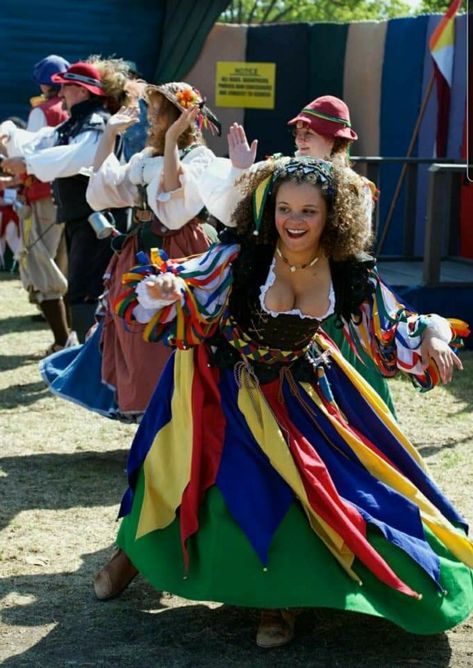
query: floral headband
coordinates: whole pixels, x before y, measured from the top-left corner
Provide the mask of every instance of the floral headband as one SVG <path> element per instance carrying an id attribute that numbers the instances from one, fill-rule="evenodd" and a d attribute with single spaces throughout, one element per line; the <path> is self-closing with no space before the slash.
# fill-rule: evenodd
<path id="1" fill-rule="evenodd" d="M 253 234 L 257 236 L 259 232 L 267 199 L 272 193 L 274 184 L 283 179 L 294 177 L 298 180 L 320 186 L 323 193 L 330 199 L 335 195 L 335 189 L 333 181 L 333 164 L 325 160 L 310 158 L 292 158 L 290 159 L 278 159 L 275 163 L 275 167 L 272 173 L 267 177 L 258 185 L 253 194 L 253 215 L 255 226 Z"/>
<path id="2" fill-rule="evenodd" d="M 148 87 L 150 91 L 154 90 L 162 95 L 180 110 L 183 111 L 193 107 L 199 107 L 200 111 L 196 119 L 196 124 L 199 130 L 203 129 L 208 130 L 213 134 L 221 135 L 221 125 L 218 119 L 206 105 L 206 99 L 201 94 L 199 90 L 184 82 L 170 82 L 160 85 L 151 85 Z"/>

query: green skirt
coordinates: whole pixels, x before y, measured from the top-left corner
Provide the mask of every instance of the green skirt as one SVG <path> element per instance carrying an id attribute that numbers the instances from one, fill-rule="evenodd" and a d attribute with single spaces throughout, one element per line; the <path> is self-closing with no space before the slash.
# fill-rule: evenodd
<path id="1" fill-rule="evenodd" d="M 182 554 L 178 516 L 168 528 L 154 531 L 135 541 L 137 525 L 143 498 L 143 474 L 141 470 L 131 513 L 123 519 L 117 541 L 138 569 L 157 590 L 165 590 L 192 600 L 209 600 L 250 607 L 272 608 L 295 607 L 324 607 L 353 611 L 386 618 L 408 631 L 419 634 L 435 634 L 454 626 L 466 618 L 473 607 L 473 572 L 460 562 L 425 528 L 426 538 L 440 558 L 441 580 L 446 590 L 440 593 L 433 582 L 406 554 L 384 539 L 378 531 L 368 526 L 368 539 L 404 581 L 423 596 L 420 601 L 397 592 L 379 581 L 357 560 L 353 567 L 364 583 L 360 586 L 346 574 L 310 527 L 299 503 L 294 501 L 276 533 L 270 549 L 268 567 L 263 568 L 250 544 L 227 510 L 221 493 L 215 486 L 209 489 L 200 507 L 200 529 L 189 541 L 190 568 L 185 572 Z"/>

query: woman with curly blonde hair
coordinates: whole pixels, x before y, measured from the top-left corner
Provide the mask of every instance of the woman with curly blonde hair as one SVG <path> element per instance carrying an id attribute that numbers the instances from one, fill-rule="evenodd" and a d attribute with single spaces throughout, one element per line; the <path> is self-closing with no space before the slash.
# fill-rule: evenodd
<path id="1" fill-rule="evenodd" d="M 244 197 L 233 216 L 234 230 L 226 232 L 230 238 L 197 257 L 172 262 L 158 253 L 124 277 L 124 288 L 116 308 L 127 324 L 146 323 L 145 339 L 163 342 L 176 349 L 163 373 L 132 444 L 128 466 L 129 486 L 119 511 L 123 519 L 117 541 L 123 552 L 154 587 L 195 600 L 211 600 L 262 609 L 256 644 L 267 649 L 285 644 L 294 636 L 294 608 L 333 607 L 381 616 L 414 633 L 437 633 L 462 621 L 473 606 L 473 545 L 467 540 L 465 522 L 428 474 L 422 460 L 371 387 L 348 364 L 320 326 L 334 312 L 338 315 L 352 340 L 363 346 L 385 373 L 392 376 L 402 369 L 423 390 L 451 379 L 453 368 L 462 366 L 449 344 L 455 331 L 441 318 L 428 330 L 429 317 L 410 312 L 380 280 L 370 259 L 361 259 L 364 243 L 359 224 L 360 180 L 351 171 L 322 160 L 303 158 L 268 161 L 262 172 L 245 176 L 241 184 Z M 117 593 L 127 585 L 111 568 L 108 573 Z"/>

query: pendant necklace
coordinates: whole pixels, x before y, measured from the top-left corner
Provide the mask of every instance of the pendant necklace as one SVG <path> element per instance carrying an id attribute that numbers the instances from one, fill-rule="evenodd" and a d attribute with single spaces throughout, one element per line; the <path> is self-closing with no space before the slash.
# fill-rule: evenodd
<path id="1" fill-rule="evenodd" d="M 276 246 L 276 251 L 278 255 L 289 268 L 290 272 L 295 272 L 296 270 L 303 269 L 314 266 L 319 259 L 319 254 L 308 263 L 302 264 L 290 264 L 287 258 L 283 255 L 278 246 Z"/>

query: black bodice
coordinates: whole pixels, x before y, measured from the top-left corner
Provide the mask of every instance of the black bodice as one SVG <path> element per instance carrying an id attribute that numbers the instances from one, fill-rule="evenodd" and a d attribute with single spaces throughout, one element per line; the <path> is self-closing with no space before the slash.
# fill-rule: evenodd
<path id="1" fill-rule="evenodd" d="M 283 314 L 273 316 L 262 309 L 259 298 L 249 300 L 246 308 L 238 313 L 233 312 L 233 316 L 241 329 L 256 343 L 272 348 L 290 351 L 299 350 L 307 346 L 315 334 L 320 324 L 318 320 L 310 318 L 302 318 L 297 315 Z"/>

